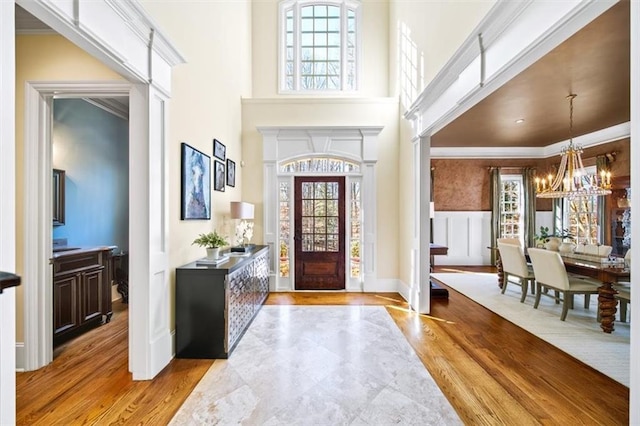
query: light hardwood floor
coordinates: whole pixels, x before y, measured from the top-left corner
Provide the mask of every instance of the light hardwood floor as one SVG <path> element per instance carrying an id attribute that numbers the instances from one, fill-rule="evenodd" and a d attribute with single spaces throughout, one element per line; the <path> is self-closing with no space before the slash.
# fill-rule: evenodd
<path id="1" fill-rule="evenodd" d="M 266 304 L 369 304 L 384 305 L 464 422 L 469 425 L 586 424 L 617 425 L 628 424 L 629 389 L 576 360 L 454 291 L 450 291 L 449 300 L 433 300 L 431 316 L 419 315 L 407 309 L 407 305 L 398 294 L 318 293 L 271 293 Z M 116 302 L 112 322 L 56 349 L 54 363 L 36 372 L 17 373 L 17 420 L 19 425 L 132 424 L 162 425 L 168 422 L 211 364 L 211 360 L 174 359 L 153 381 L 132 381 L 127 369 L 127 306 Z M 468 270 L 487 271 L 487 268 L 454 268 L 463 271 Z"/>

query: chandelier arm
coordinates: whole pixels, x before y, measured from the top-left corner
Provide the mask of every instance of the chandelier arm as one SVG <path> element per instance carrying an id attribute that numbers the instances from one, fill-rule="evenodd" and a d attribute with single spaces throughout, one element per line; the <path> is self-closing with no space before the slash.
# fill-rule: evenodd
<path id="1" fill-rule="evenodd" d="M 563 182 L 563 178 L 565 174 L 567 163 L 567 155 L 563 155 L 557 172 L 552 184 L 551 185 L 551 190 L 554 191 L 560 190 Z"/>

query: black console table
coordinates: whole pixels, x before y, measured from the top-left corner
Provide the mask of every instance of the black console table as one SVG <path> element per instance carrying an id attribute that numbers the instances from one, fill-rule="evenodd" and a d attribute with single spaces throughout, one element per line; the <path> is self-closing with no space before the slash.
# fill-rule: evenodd
<path id="1" fill-rule="evenodd" d="M 269 252 L 267 246 L 255 246 L 250 253 L 240 256 L 230 256 L 227 261 L 218 265 L 203 265 L 193 262 L 176 269 L 175 312 L 176 358 L 228 358 L 261 307 L 269 292 L 269 275 L 268 260 Z"/>

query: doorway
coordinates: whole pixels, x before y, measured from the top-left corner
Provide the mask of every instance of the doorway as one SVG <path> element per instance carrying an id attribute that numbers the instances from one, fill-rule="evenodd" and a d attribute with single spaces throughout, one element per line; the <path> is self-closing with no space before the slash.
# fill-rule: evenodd
<path id="1" fill-rule="evenodd" d="M 294 215 L 295 233 L 294 237 L 295 261 L 295 290 L 345 290 L 345 237 L 346 233 L 345 224 L 345 177 L 295 177 L 295 202 Z"/>

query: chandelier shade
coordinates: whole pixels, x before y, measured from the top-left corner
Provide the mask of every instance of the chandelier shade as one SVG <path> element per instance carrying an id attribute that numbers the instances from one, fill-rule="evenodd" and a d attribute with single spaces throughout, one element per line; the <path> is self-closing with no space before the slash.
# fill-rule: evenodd
<path id="1" fill-rule="evenodd" d="M 536 197 L 541 198 L 567 198 L 572 199 L 577 198 L 598 196 L 611 194 L 611 173 L 608 171 L 601 170 L 599 174 L 588 175 L 585 170 L 581 156 L 583 151 L 582 147 L 573 143 L 572 135 L 573 129 L 573 100 L 577 95 L 571 93 L 568 97 L 570 104 L 570 136 L 569 145 L 561 150 L 561 161 L 555 176 L 551 174 L 543 178 L 535 177 L 536 193 Z"/>

